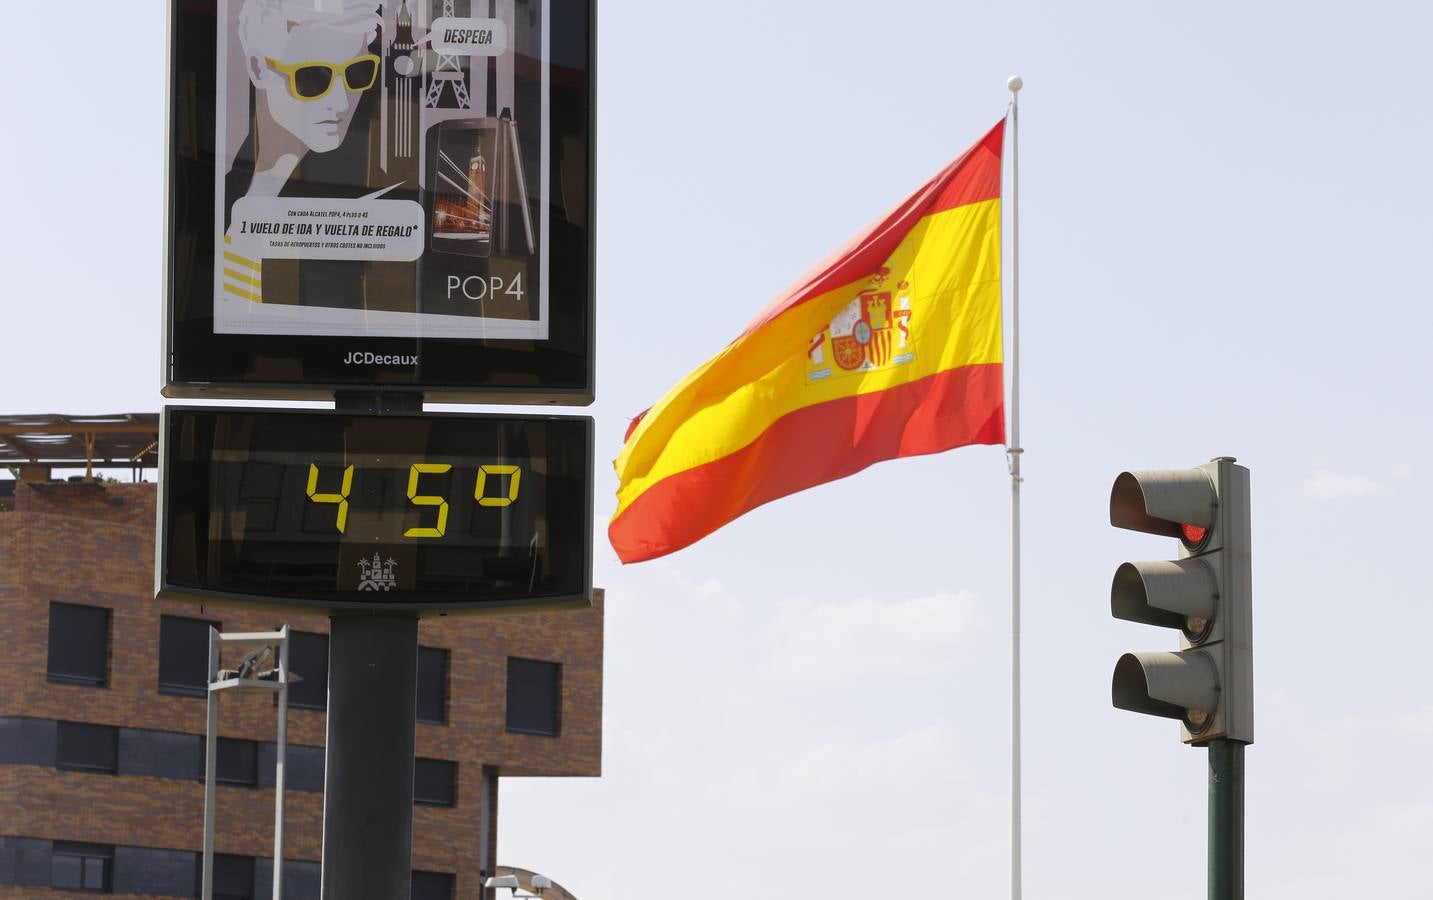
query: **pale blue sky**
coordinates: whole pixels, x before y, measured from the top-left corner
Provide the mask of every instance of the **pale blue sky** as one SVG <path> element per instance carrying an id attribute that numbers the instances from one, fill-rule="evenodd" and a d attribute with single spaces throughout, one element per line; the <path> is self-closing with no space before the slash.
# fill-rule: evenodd
<path id="1" fill-rule="evenodd" d="M 1167 556 L 1170 543 L 1108 527 L 1107 491 L 1120 469 L 1191 465 L 1230 454 L 1251 468 L 1254 499 L 1256 742 L 1248 751 L 1248 895 L 1266 898 L 1427 898 L 1433 882 L 1433 681 L 1422 651 L 1433 617 L 1419 562 L 1433 482 L 1419 449 L 1431 446 L 1428 263 L 1433 195 L 1428 6 L 1414 3 L 956 3 L 776 1 L 717 5 L 604 3 L 599 18 L 598 459 L 615 456 L 627 420 L 733 336 L 779 290 L 965 148 L 1005 112 L 1007 75 L 1024 75 L 1021 132 L 1025 487 L 1026 897 L 1195 899 L 1204 896 L 1205 753 L 1179 744 L 1176 725 L 1111 709 L 1108 676 L 1120 652 L 1174 648 L 1173 636 L 1109 618 L 1108 582 L 1120 561 Z M 973 448 L 885 465 L 759 510 L 672 558 L 622 569 L 599 539 L 596 583 L 608 587 L 605 776 L 599 780 L 505 781 L 499 861 L 548 873 L 584 900 L 798 896 L 1007 896 L 1009 482 L 1000 448 Z M 165 4 L 73 2 L 62 29 L 29 24 L 11 45 L 0 168 L 9 175 L 0 235 L 7 278 L 0 412 L 94 413 L 158 408 Z M 596 509 L 605 524 L 616 482 L 599 463 Z"/>

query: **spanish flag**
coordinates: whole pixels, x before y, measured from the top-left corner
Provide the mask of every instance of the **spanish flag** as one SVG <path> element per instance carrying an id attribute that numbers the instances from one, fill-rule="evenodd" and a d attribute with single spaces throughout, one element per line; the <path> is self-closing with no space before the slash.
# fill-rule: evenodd
<path id="1" fill-rule="evenodd" d="M 860 471 L 881 460 L 933 453 L 968 444 L 1004 443 L 1000 266 L 1002 121 L 957 160 L 771 303 L 738 337 L 634 421 L 614 464 L 620 481 L 608 538 L 624 564 L 659 557 L 687 546 L 759 505 Z"/>

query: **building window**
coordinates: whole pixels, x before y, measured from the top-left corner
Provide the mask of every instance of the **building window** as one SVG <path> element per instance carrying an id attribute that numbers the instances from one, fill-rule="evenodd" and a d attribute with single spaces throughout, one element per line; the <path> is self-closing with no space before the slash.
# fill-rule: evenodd
<path id="1" fill-rule="evenodd" d="M 283 864 L 282 885 L 282 895 L 285 900 L 319 900 L 321 893 L 321 867 L 319 862 L 302 860 L 286 859 Z M 268 885 L 273 879 L 272 859 L 259 858 L 256 862 L 256 877 L 259 887 L 259 897 L 269 897 Z"/>
<path id="2" fill-rule="evenodd" d="M 453 900 L 454 876 L 448 873 L 429 872 L 414 870 L 411 876 L 411 900 Z"/>
<path id="3" fill-rule="evenodd" d="M 118 727 L 61 721 L 57 723 L 56 738 L 56 768 L 67 770 L 112 773 L 117 771 Z"/>
<path id="4" fill-rule="evenodd" d="M 51 861 L 51 886 L 57 888 L 107 892 L 111 890 L 114 846 L 56 841 L 53 846 Z"/>
<path id="5" fill-rule="evenodd" d="M 301 677 L 302 681 L 291 683 L 288 692 L 288 703 L 295 707 L 320 710 L 326 709 L 328 680 L 328 660 L 329 640 L 326 634 L 291 631 L 289 637 L 289 671 Z"/>
<path id="6" fill-rule="evenodd" d="M 257 785 L 257 766 L 258 746 L 256 741 L 221 737 L 217 748 L 215 781 L 220 784 L 250 787 Z"/>
<path id="7" fill-rule="evenodd" d="M 322 793 L 324 786 L 325 751 L 323 747 L 288 744 L 286 752 L 285 777 L 287 790 Z M 263 741 L 258 744 L 258 788 L 274 788 L 276 779 L 277 746 L 274 742 Z"/>
<path id="8" fill-rule="evenodd" d="M 255 861 L 253 857 L 215 853 L 213 861 L 213 900 L 252 900 L 254 894 L 255 872 Z M 202 853 L 197 858 L 196 885 L 195 896 L 200 896 L 202 884 Z"/>
<path id="9" fill-rule="evenodd" d="M 511 732 L 555 736 L 559 734 L 560 708 L 561 665 L 557 663 L 510 657 L 508 661 L 507 684 L 506 729 Z"/>
<path id="10" fill-rule="evenodd" d="M 109 648 L 110 610 L 106 608 L 53 602 L 50 608 L 47 674 L 50 681 L 57 682 L 103 686 L 107 685 Z"/>
<path id="11" fill-rule="evenodd" d="M 206 695 L 208 679 L 209 627 L 219 628 L 221 623 L 214 621 L 164 615 L 160 618 L 159 681 L 159 693 L 185 696 L 202 697 Z"/>
<path id="12" fill-rule="evenodd" d="M 417 721 L 444 725 L 447 721 L 447 688 L 449 651 L 445 649 L 425 647 L 419 647 L 417 662 Z"/>
<path id="13" fill-rule="evenodd" d="M 417 758 L 415 762 L 414 783 L 414 803 L 447 806 L 454 806 L 457 763 L 451 761 Z"/>
<path id="14" fill-rule="evenodd" d="M 199 780 L 203 778 L 203 737 L 200 735 L 132 728 L 121 728 L 119 735 L 119 774 L 125 776 L 141 776 L 176 779 Z M 120 869 L 125 868 L 121 860 Z"/>

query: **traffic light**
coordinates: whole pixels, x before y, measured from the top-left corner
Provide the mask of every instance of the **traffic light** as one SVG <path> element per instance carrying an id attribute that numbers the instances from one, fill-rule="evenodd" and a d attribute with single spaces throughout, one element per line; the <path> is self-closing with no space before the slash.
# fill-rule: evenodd
<path id="1" fill-rule="evenodd" d="M 1125 472 L 1116 477 L 1110 497 L 1110 521 L 1113 526 L 1179 539 L 1177 560 L 1123 563 L 1116 571 L 1111 588 L 1111 613 L 1118 618 L 1179 630 L 1182 649 L 1178 652 L 1125 653 L 1117 662 L 1111 683 L 1114 707 L 1181 720 L 1183 742 L 1198 745 L 1219 739 L 1253 743 L 1251 582 L 1249 470 L 1226 456 L 1194 468 Z"/>

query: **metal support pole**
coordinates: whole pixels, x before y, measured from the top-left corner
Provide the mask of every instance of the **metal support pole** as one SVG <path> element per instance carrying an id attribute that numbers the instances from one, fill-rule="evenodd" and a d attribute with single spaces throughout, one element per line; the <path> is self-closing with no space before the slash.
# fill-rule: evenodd
<path id="1" fill-rule="evenodd" d="M 487 879 L 497 874 L 495 861 L 497 840 L 496 827 L 499 781 L 499 767 L 483 765 L 480 774 L 481 779 L 479 821 L 479 864 L 480 876 L 485 885 Z M 479 896 L 479 900 L 497 900 L 497 889 L 484 887 Z"/>
<path id="2" fill-rule="evenodd" d="M 1023 451 L 1020 438 L 1019 260 L 1018 95 L 1024 81 L 1018 76 L 1013 76 L 1006 82 L 1011 92 L 1010 122 L 1011 131 L 1011 272 L 1011 400 L 1009 445 L 1007 449 L 1012 492 L 1011 685 L 1011 877 L 1010 884 L 1012 900 L 1021 900 L 1023 888 L 1022 838 L 1021 627 L 1021 467 Z"/>
<path id="3" fill-rule="evenodd" d="M 1208 886 L 1208 900 L 1244 900 L 1244 743 L 1219 738 L 1209 743 Z"/>
<path id="4" fill-rule="evenodd" d="M 410 896 L 416 709 L 416 674 L 418 626 L 417 616 L 400 614 L 360 615 L 333 615 L 331 627 L 322 854 L 322 897 L 326 900 L 401 900 Z"/>
<path id="5" fill-rule="evenodd" d="M 211 900 L 213 889 L 213 862 L 216 820 L 217 749 L 220 741 L 219 730 L 220 694 L 227 691 L 273 693 L 277 695 L 278 720 L 276 766 L 274 864 L 272 900 L 281 900 L 281 883 L 283 855 L 284 797 L 285 782 L 288 644 L 289 631 L 287 624 L 276 632 L 234 633 L 224 635 L 209 627 L 208 670 L 206 689 L 207 713 L 205 747 L 203 842 L 201 856 L 200 897 L 204 900 Z M 239 670 L 221 672 L 219 668 L 224 645 L 261 652 L 265 648 L 278 649 L 277 680 L 268 680 L 256 667 L 248 672 L 242 664 Z M 255 662 L 262 662 L 263 657 L 255 655 Z"/>
<path id="6" fill-rule="evenodd" d="M 285 624 L 281 630 L 283 639 L 279 649 L 278 674 L 280 685 L 277 697 L 277 718 L 275 788 L 274 866 L 271 887 L 271 900 L 282 900 L 282 879 L 284 860 L 284 826 L 286 774 L 287 717 L 289 670 L 289 627 Z"/>
<path id="7" fill-rule="evenodd" d="M 215 795 L 218 734 L 218 695 L 207 687 L 217 680 L 220 655 L 217 630 L 210 625 L 206 690 L 207 712 L 205 750 L 205 771 L 203 813 L 203 835 L 201 857 L 201 900 L 212 900 L 213 882 L 213 861 L 215 834 L 216 799 Z"/>

